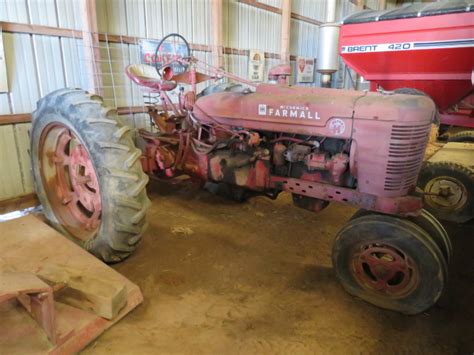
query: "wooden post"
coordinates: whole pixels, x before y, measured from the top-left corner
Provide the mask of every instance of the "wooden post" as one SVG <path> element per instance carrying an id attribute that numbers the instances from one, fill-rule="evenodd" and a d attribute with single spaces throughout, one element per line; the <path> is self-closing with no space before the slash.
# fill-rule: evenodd
<path id="1" fill-rule="evenodd" d="M 386 0 L 379 0 L 379 6 L 378 10 L 385 10 L 386 8 Z"/>
<path id="2" fill-rule="evenodd" d="M 212 0 L 212 21 L 212 64 L 219 68 L 223 68 L 224 64 L 223 51 L 223 0 Z"/>
<path id="3" fill-rule="evenodd" d="M 88 82 L 88 87 L 86 88 L 89 92 L 101 95 L 103 94 L 102 75 L 100 60 L 99 39 L 96 12 L 96 4 L 95 0 L 80 0 L 81 9 L 83 46 L 85 65 L 85 70 L 87 74 Z"/>
<path id="4" fill-rule="evenodd" d="M 366 0 L 356 0 L 355 2 L 357 10 L 358 11 L 362 11 L 364 9 L 365 1 Z"/>
<path id="5" fill-rule="evenodd" d="M 281 43 L 280 60 L 281 64 L 290 64 L 290 41 L 291 19 L 291 0 L 283 0 L 282 3 L 281 28 Z"/>

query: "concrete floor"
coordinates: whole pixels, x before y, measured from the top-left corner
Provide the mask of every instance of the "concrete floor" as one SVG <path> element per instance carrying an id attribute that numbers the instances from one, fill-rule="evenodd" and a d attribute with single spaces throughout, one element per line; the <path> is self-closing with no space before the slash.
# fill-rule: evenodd
<path id="1" fill-rule="evenodd" d="M 340 227 L 349 219 L 355 209 L 334 203 L 318 215 L 292 206 L 290 196 L 282 194 L 276 202 L 259 196 L 241 205 L 200 190 L 187 182 L 177 186 L 153 182 L 148 190 L 153 203 L 148 216 L 150 227 L 136 253 L 126 261 L 113 267 L 141 287 L 145 300 L 143 304 L 87 348 L 84 354 L 124 353 L 131 354 L 313 354 L 385 353 L 473 354 L 474 347 L 474 222 L 462 227 L 448 226 L 455 248 L 450 280 L 445 293 L 437 305 L 424 314 L 416 316 L 406 316 L 376 308 L 345 293 L 333 274 L 330 257 L 332 240 Z"/>

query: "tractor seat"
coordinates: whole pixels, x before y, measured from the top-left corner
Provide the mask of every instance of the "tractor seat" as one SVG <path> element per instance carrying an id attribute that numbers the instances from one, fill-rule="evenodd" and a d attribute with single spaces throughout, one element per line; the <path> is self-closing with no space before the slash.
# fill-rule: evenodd
<path id="1" fill-rule="evenodd" d="M 178 84 L 174 81 L 163 80 L 158 74 L 153 66 L 144 64 L 133 64 L 126 67 L 125 71 L 127 76 L 138 85 L 146 87 L 156 92 L 161 91 L 169 91 L 175 89 Z"/>

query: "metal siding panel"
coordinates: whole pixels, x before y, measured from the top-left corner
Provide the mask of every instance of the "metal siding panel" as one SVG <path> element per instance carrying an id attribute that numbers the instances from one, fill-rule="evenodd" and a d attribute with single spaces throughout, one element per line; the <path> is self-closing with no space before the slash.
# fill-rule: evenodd
<path id="1" fill-rule="evenodd" d="M 326 8 L 327 0 L 292 0 L 292 12 L 313 19 L 324 22 L 326 17 Z M 349 0 L 342 0 L 347 1 Z"/>
<path id="2" fill-rule="evenodd" d="M 103 42 L 101 45 L 101 66 L 103 78 L 103 83 L 104 97 L 106 104 L 113 107 L 122 106 L 129 106 L 133 105 L 132 90 L 132 83 L 125 73 L 126 66 L 130 64 L 130 55 L 128 45 L 123 43 L 109 43 Z"/>
<path id="3" fill-rule="evenodd" d="M 28 16 L 28 12 L 26 2 L 26 0 L 0 0 L 0 21 L 5 21 L 23 23 L 29 23 Z"/>
<path id="4" fill-rule="evenodd" d="M 82 25 L 81 9 L 80 2 L 82 0 L 56 0 L 58 19 L 59 27 L 66 28 L 77 29 L 81 29 Z"/>
<path id="5" fill-rule="evenodd" d="M 197 0 L 192 3 L 193 14 L 192 12 L 193 20 L 193 35 L 196 39 L 195 41 L 200 44 L 204 44 L 208 45 L 211 44 L 211 5 L 210 0 Z"/>
<path id="6" fill-rule="evenodd" d="M 58 26 L 58 20 L 56 14 L 55 0 L 29 0 L 28 5 L 29 12 L 30 18 L 32 24 L 42 25 L 56 27 Z"/>
<path id="7" fill-rule="evenodd" d="M 161 38 L 163 35 L 163 24 L 162 17 L 163 19 L 162 5 L 161 0 L 147 0 L 145 3 L 146 30 L 146 37 L 153 38 Z"/>
<path id="8" fill-rule="evenodd" d="M 83 61 L 82 40 L 71 38 L 61 38 L 61 42 L 64 67 L 65 78 L 67 87 L 76 88 L 87 87 L 87 81 L 83 66 Z"/>
<path id="9" fill-rule="evenodd" d="M 192 1 L 188 0 L 184 1 L 177 1 L 177 9 L 179 15 L 177 19 L 178 23 L 179 33 L 185 37 L 189 42 L 195 42 L 193 32 L 193 22 L 198 19 L 193 18 L 192 9 Z"/>
<path id="10" fill-rule="evenodd" d="M 22 179 L 23 193 L 30 193 L 34 191 L 33 178 L 31 170 L 30 149 L 30 144 L 29 131 L 31 128 L 31 123 L 26 123 L 24 124 L 18 124 L 14 125 L 15 138 L 16 142 L 18 161 L 20 166 L 20 170 Z"/>
<path id="11" fill-rule="evenodd" d="M 108 32 L 108 23 L 107 4 L 107 0 L 96 0 L 96 10 L 97 24 L 98 30 L 100 33 L 104 33 Z"/>
<path id="12" fill-rule="evenodd" d="M 7 93 L 4 93 L 0 94 L 0 114 L 11 114 L 11 112 Z"/>
<path id="13" fill-rule="evenodd" d="M 144 105 L 143 98 L 143 91 L 142 87 L 132 82 L 131 81 L 131 80 L 127 78 L 127 79 L 130 83 L 131 87 L 132 103 L 133 106 L 142 106 Z M 140 63 L 140 47 L 137 45 L 129 45 L 128 52 L 129 50 L 129 57 L 130 63 Z"/>
<path id="14" fill-rule="evenodd" d="M 126 0 L 126 14 L 128 30 L 128 35 L 131 36 L 146 37 L 145 7 L 145 0 Z"/>
<path id="15" fill-rule="evenodd" d="M 35 60 L 33 54 L 31 35 L 22 34 L 13 34 L 5 33 L 4 40 L 7 69 L 7 74 L 9 78 L 10 93 L 13 109 L 13 113 L 23 113 L 33 111 L 36 103 L 39 98 L 39 94 L 37 78 L 35 68 Z"/>
<path id="16" fill-rule="evenodd" d="M 240 35 L 239 28 L 239 4 L 234 0 L 229 0 L 227 7 L 227 22 L 223 23 L 226 28 L 227 35 L 224 39 L 226 45 L 233 48 L 239 48 L 239 39 Z"/>
<path id="17" fill-rule="evenodd" d="M 173 0 L 162 0 L 162 7 L 163 19 L 162 17 L 163 25 L 163 35 L 179 32 L 178 19 L 179 13 L 178 15 L 177 1 Z"/>
<path id="18" fill-rule="evenodd" d="M 55 90 L 66 87 L 65 83 L 59 38 L 58 37 L 42 36 L 33 35 L 34 48 L 38 69 L 38 80 L 40 88 L 40 98 Z"/>
<path id="19" fill-rule="evenodd" d="M 264 4 L 279 8 L 281 8 L 281 0 L 259 0 L 259 2 Z"/>
<path id="20" fill-rule="evenodd" d="M 18 159 L 17 150 L 14 133 L 13 125 L 0 126 L 0 200 L 3 200 L 15 197 L 25 193 L 22 183 L 22 178 L 20 170 L 20 165 Z"/>
<path id="21" fill-rule="evenodd" d="M 101 3 L 97 8 L 100 9 L 100 18 L 98 12 L 97 14 L 99 32 L 106 32 L 112 34 L 118 34 L 127 35 L 127 26 L 126 7 L 125 0 L 101 0 L 101 2 L 105 1 L 105 5 Z M 99 25 L 105 17 L 107 20 L 107 26 L 105 27 Z"/>

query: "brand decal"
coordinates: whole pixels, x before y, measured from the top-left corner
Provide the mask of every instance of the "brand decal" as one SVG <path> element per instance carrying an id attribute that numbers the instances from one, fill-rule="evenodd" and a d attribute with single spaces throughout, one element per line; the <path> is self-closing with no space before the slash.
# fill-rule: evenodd
<path id="1" fill-rule="evenodd" d="M 258 104 L 258 115 L 262 116 L 266 116 L 288 118 L 302 119 L 317 120 L 321 119 L 317 111 L 311 111 L 308 106 L 301 106 L 281 105 L 275 108 L 269 106 L 265 104 Z"/>
<path id="2" fill-rule="evenodd" d="M 332 120 L 331 121 L 329 125 L 330 131 L 335 135 L 342 135 L 345 131 L 346 127 L 344 121 L 341 119 L 337 118 Z"/>

